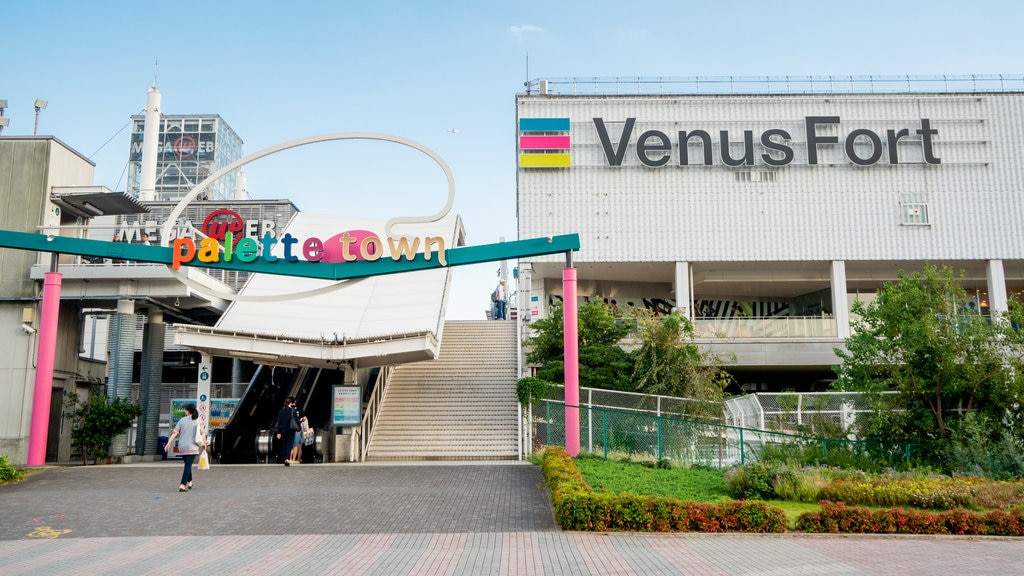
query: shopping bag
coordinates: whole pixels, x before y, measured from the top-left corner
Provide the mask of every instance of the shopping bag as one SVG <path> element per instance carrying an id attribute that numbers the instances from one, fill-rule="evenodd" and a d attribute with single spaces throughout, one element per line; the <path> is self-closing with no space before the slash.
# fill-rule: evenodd
<path id="1" fill-rule="evenodd" d="M 198 468 L 201 470 L 210 470 L 209 459 L 205 448 L 201 453 L 199 457 L 199 463 Z"/>

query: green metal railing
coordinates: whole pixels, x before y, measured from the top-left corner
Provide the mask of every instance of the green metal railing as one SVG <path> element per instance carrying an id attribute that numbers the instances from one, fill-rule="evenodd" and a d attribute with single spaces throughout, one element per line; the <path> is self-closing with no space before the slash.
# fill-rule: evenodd
<path id="1" fill-rule="evenodd" d="M 806 458 L 824 464 L 861 459 L 880 464 L 910 464 L 917 454 L 919 446 L 911 443 L 885 445 L 878 442 L 837 438 L 820 438 L 783 432 L 760 430 L 689 420 L 684 418 L 614 409 L 580 406 L 580 451 L 611 458 L 628 457 L 635 459 L 668 460 L 674 463 L 688 465 L 697 464 L 725 468 L 757 461 L 765 454 L 775 450 L 799 451 Z M 543 445 L 565 445 L 565 402 L 545 400 L 534 411 L 533 432 L 534 450 Z"/>

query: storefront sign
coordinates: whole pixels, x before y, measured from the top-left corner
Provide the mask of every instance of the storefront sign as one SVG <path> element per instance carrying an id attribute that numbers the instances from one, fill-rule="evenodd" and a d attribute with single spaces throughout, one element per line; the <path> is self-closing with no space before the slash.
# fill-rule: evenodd
<path id="1" fill-rule="evenodd" d="M 299 262 L 299 250 L 305 262 L 353 262 L 358 260 L 373 261 L 381 259 L 385 254 L 384 247 L 388 249 L 387 253 L 392 260 L 414 260 L 422 247 L 425 259 L 429 261 L 434 254 L 440 265 L 447 266 L 444 238 L 435 236 L 419 238 L 406 236 L 381 238 L 372 232 L 361 230 L 349 230 L 325 240 L 314 237 L 307 238 L 301 241 L 287 232 L 279 241 L 268 230 L 259 242 L 253 237 L 235 238 L 234 227 L 223 226 L 215 231 L 223 238 L 209 237 L 200 239 L 198 244 L 189 237 L 175 238 L 172 242 L 172 268 L 176 269 L 195 260 L 204 263 L 231 262 L 236 259 L 243 263 L 251 263 L 257 260 L 272 263 L 282 260 L 289 263 Z M 281 258 L 272 253 L 273 246 L 279 242 L 284 250 Z"/>
<path id="2" fill-rule="evenodd" d="M 924 163 L 939 165 L 942 161 L 934 155 L 933 139 L 938 133 L 927 118 L 920 119 L 918 127 L 897 127 L 888 129 L 882 134 L 863 128 L 852 129 L 842 137 L 823 134 L 828 131 L 835 131 L 841 123 L 841 116 L 807 116 L 803 121 L 806 141 L 806 157 L 799 160 L 809 165 L 819 164 L 819 150 L 841 146 L 845 157 L 855 165 L 866 166 L 878 164 L 884 155 L 888 164 L 909 163 L 900 157 L 898 145 L 902 142 L 919 142 Z M 603 118 L 594 118 L 593 122 L 608 165 L 612 167 L 621 166 L 627 153 L 631 152 L 644 166 L 655 167 L 667 165 L 672 159 L 673 147 L 677 150 L 676 162 L 679 166 L 698 165 L 713 165 L 712 134 L 705 130 L 677 130 L 674 141 L 668 133 L 658 130 L 649 130 L 637 135 L 634 145 L 630 146 L 636 118 L 626 118 L 616 142 Z M 742 142 L 734 141 L 728 130 L 718 132 L 720 163 L 727 166 L 751 166 L 758 162 L 770 166 L 785 166 L 797 160 L 790 132 L 780 128 L 764 130 L 758 137 L 756 146 L 753 130 L 742 131 Z M 691 146 L 701 151 L 701 156 L 691 160 Z M 742 152 L 732 151 L 742 145 Z"/>

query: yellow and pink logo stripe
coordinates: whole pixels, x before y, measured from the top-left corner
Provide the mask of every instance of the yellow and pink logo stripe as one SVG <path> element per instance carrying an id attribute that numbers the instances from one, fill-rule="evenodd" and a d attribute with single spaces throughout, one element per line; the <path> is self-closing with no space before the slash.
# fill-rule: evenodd
<path id="1" fill-rule="evenodd" d="M 523 168 L 536 168 L 569 167 L 571 164 L 569 151 L 570 147 L 570 118 L 519 118 L 519 165 Z"/>

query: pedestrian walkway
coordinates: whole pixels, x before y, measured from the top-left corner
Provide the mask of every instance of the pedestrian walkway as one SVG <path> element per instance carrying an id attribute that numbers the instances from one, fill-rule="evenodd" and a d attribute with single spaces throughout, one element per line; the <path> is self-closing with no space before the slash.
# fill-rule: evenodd
<path id="1" fill-rule="evenodd" d="M 616 574 L 753 575 L 991 575 L 1024 574 L 1024 539 L 997 538 L 706 534 L 563 533 L 556 525 L 539 468 L 526 463 L 388 463 L 214 466 L 208 471 L 194 471 L 195 488 L 186 494 L 177 492 L 180 462 L 170 461 L 143 464 L 48 468 L 17 484 L 0 487 L 0 575 L 22 575 L 215 573 L 219 575 L 243 574 L 494 575 Z"/>

